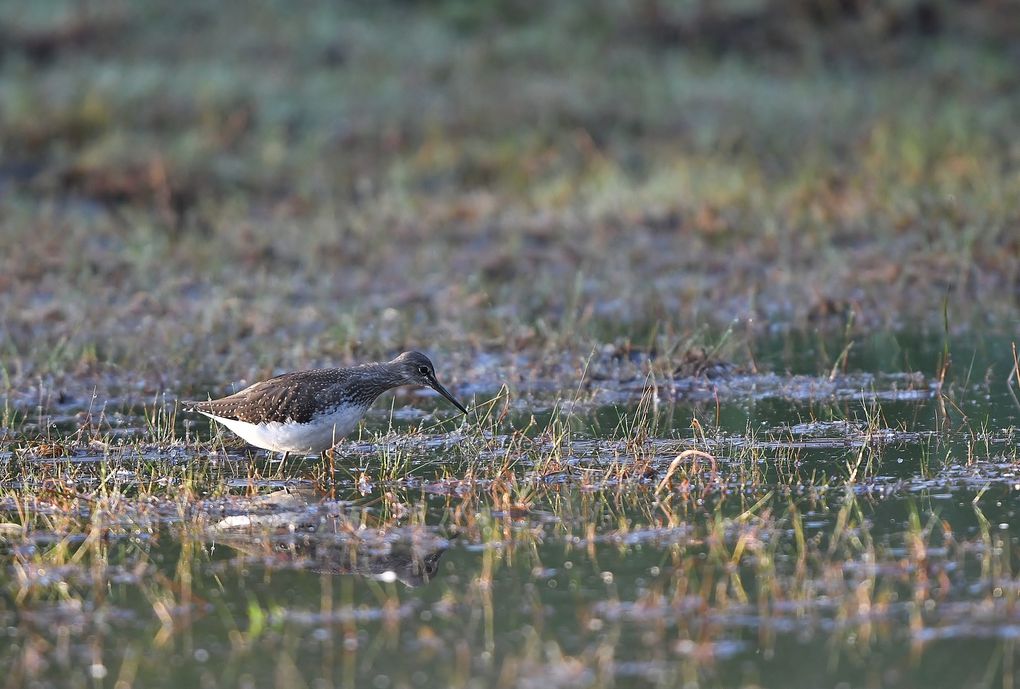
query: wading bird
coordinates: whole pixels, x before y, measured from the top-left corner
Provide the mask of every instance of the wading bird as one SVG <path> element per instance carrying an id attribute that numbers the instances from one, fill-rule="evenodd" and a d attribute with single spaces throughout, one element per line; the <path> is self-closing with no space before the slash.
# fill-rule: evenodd
<path id="1" fill-rule="evenodd" d="M 290 453 L 311 454 L 323 453 L 335 445 L 355 428 L 374 401 L 385 391 L 405 385 L 427 386 L 437 391 L 463 413 L 468 412 L 436 378 L 433 364 L 423 353 L 411 351 L 401 354 L 389 362 L 365 364 L 353 367 L 316 369 L 289 373 L 256 383 L 230 396 L 208 401 L 192 401 L 182 403 L 189 409 L 203 414 L 222 424 L 254 446 L 283 454 L 285 460 Z"/>

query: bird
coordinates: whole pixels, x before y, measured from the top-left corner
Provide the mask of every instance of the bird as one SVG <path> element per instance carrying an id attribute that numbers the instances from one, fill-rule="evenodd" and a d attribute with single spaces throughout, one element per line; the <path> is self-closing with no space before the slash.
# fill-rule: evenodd
<path id="1" fill-rule="evenodd" d="M 368 409 L 381 394 L 393 388 L 408 385 L 426 386 L 435 390 L 465 415 L 469 412 L 437 379 L 432 361 L 419 351 L 407 351 L 386 363 L 369 363 L 351 367 L 311 369 L 283 374 L 254 384 L 232 395 L 206 401 L 183 401 L 184 408 L 202 414 L 225 426 L 252 445 L 273 452 L 282 453 L 285 461 L 291 453 L 307 455 L 324 453 L 353 431 Z"/>

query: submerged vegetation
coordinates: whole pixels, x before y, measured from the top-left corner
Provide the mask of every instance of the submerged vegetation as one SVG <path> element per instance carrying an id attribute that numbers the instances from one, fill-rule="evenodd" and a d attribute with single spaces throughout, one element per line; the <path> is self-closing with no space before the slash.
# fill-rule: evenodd
<path id="1" fill-rule="evenodd" d="M 1020 319 L 1020 131 L 1015 10 L 995 1 L 626 3 L 431 2 L 283 3 L 0 3 L 0 637 L 2 687 L 818 687 L 1016 687 L 1018 550 L 1020 383 L 1015 347 Z M 409 348 L 428 350 L 470 416 L 453 418 L 430 391 L 397 390 L 329 458 L 274 461 L 177 403 L 288 370 L 380 359 Z"/>
<path id="2" fill-rule="evenodd" d="M 8 563 L 0 614 L 14 640 L 0 652 L 14 687 L 30 681 L 47 685 L 359 686 L 366 681 L 385 686 L 816 686 L 819 677 L 835 677 L 851 686 L 1013 686 L 1017 597 L 1015 515 L 1020 463 L 1015 406 L 998 378 L 948 383 L 920 373 L 783 375 L 742 372 L 715 379 L 647 375 L 639 386 L 622 379 L 581 379 L 575 391 L 513 395 L 505 388 L 476 403 L 470 421 L 435 419 L 429 403 L 372 412 L 363 435 L 340 445 L 331 458 L 274 461 L 207 427 L 147 407 L 89 424 L 64 422 L 42 440 L 29 419 L 8 429 L 1 500 L 0 549 Z M 949 347 L 991 372 L 1011 363 L 1010 357 L 986 359 L 955 340 Z"/>

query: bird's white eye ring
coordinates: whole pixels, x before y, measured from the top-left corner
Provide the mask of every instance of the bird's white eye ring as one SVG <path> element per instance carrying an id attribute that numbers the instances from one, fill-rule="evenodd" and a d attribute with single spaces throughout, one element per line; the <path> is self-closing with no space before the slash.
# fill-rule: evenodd
<path id="1" fill-rule="evenodd" d="M 428 367 L 423 365 L 418 368 L 418 373 L 423 376 L 427 376 L 430 372 Z"/>

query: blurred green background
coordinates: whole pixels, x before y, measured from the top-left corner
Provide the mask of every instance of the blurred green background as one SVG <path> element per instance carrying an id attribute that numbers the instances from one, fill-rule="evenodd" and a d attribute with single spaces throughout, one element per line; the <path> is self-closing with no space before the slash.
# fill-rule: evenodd
<path id="1" fill-rule="evenodd" d="M 189 379 L 210 379 L 230 369 L 357 359 L 426 343 L 435 349 L 589 350 L 593 343 L 686 336 L 738 323 L 751 334 L 780 329 L 1014 328 L 1020 299 L 1020 50 L 1018 5 L 995 0 L 734 0 L 675 2 L 446 2 L 8 2 L 0 5 L 0 316 L 10 377 L 118 365 L 152 380 L 169 368 Z"/>

